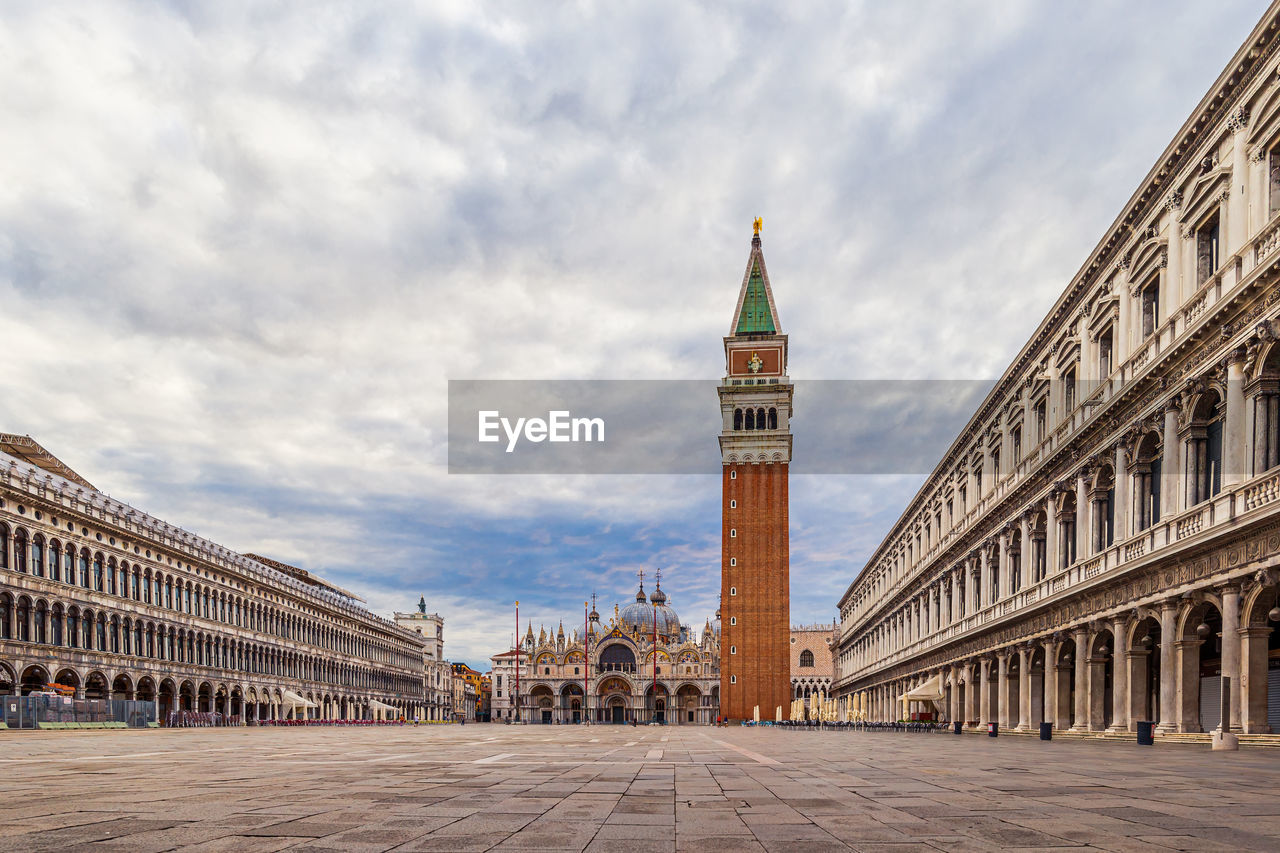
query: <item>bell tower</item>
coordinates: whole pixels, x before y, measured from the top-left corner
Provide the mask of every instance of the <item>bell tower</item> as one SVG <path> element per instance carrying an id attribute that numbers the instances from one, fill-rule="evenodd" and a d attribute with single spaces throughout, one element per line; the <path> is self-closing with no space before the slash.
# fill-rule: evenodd
<path id="1" fill-rule="evenodd" d="M 788 481 L 793 439 L 789 427 L 794 391 L 787 373 L 787 335 L 782 335 L 760 240 L 761 221 L 758 217 L 729 335 L 724 338 L 726 370 L 718 391 L 723 422 L 719 440 L 722 457 L 721 714 L 732 720 L 751 719 L 757 705 L 762 719 L 773 720 L 776 707 L 790 707 Z"/>

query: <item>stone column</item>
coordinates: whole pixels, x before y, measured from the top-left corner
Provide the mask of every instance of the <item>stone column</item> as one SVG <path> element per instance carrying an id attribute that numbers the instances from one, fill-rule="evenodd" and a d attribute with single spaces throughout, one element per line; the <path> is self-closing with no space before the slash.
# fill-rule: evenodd
<path id="1" fill-rule="evenodd" d="M 1075 552 L 1078 560 L 1085 560 L 1091 555 L 1090 546 L 1091 542 L 1090 531 L 1092 516 L 1088 495 L 1085 471 L 1082 467 L 1076 478 L 1076 517 L 1075 532 L 1076 548 Z"/>
<path id="2" fill-rule="evenodd" d="M 1248 226 L 1247 217 L 1247 207 L 1248 197 L 1246 190 L 1248 179 L 1248 164 L 1245 145 L 1248 120 L 1248 112 L 1242 107 L 1236 110 L 1228 121 L 1228 127 L 1233 135 L 1232 170 L 1226 214 L 1227 221 L 1224 236 L 1225 250 L 1221 255 L 1226 258 L 1240 251 L 1247 239 Z"/>
<path id="3" fill-rule="evenodd" d="M 1181 193 L 1175 192 L 1165 202 L 1169 215 L 1169 222 L 1167 228 L 1167 267 L 1162 276 L 1158 304 L 1157 328 L 1181 305 L 1181 286 L 1180 282 L 1182 266 L 1181 224 L 1179 220 L 1181 201 Z"/>
<path id="4" fill-rule="evenodd" d="M 1114 462 L 1114 488 L 1115 492 L 1113 504 L 1115 541 L 1119 543 L 1130 536 L 1129 520 L 1129 479 L 1127 469 L 1127 457 L 1123 440 L 1115 447 Z"/>
<path id="5" fill-rule="evenodd" d="M 978 663 L 980 684 L 979 689 L 979 718 L 980 723 L 992 722 L 990 702 L 990 660 L 983 658 Z"/>
<path id="6" fill-rule="evenodd" d="M 1180 452 L 1181 443 L 1178 437 L 1178 426 L 1179 408 L 1177 399 L 1167 402 L 1164 410 L 1163 443 L 1161 470 L 1161 492 L 1160 509 L 1162 518 L 1170 518 L 1177 514 L 1182 508 L 1180 481 L 1181 483 Z"/>
<path id="7" fill-rule="evenodd" d="M 948 573 L 950 579 L 951 607 L 951 617 L 950 622 L 953 624 L 959 621 L 961 617 L 961 597 L 960 588 L 963 576 L 961 568 L 957 568 Z"/>
<path id="8" fill-rule="evenodd" d="M 982 446 L 981 488 L 979 497 L 984 498 L 991 493 L 995 481 L 989 445 L 989 438 L 984 434 L 980 439 Z"/>
<path id="9" fill-rule="evenodd" d="M 1083 627 L 1078 627 L 1072 632 L 1075 643 L 1074 666 L 1074 689 L 1075 693 L 1073 730 L 1082 731 L 1088 730 L 1088 646 L 1089 635 L 1087 629 Z"/>
<path id="10" fill-rule="evenodd" d="M 997 652 L 997 721 L 1001 729 L 1009 727 L 1010 723 L 1009 703 L 1008 668 L 1009 651 L 1007 649 Z"/>
<path id="11" fill-rule="evenodd" d="M 1009 540 L 1011 535 L 1010 531 L 1006 530 L 999 533 L 999 555 L 998 559 L 999 565 L 999 590 L 1000 598 L 1005 599 L 1011 594 L 1010 583 L 1011 572 L 1010 567 Z"/>
<path id="12" fill-rule="evenodd" d="M 949 668 L 949 680 L 951 685 L 951 689 L 949 701 L 949 720 L 953 722 L 960 719 L 959 691 L 958 672 L 957 667 L 953 666 Z"/>
<path id="13" fill-rule="evenodd" d="M 1133 351 L 1132 341 L 1136 336 L 1134 332 L 1133 313 L 1134 298 L 1131 294 L 1131 282 L 1129 276 L 1129 263 L 1122 262 L 1121 271 L 1116 275 L 1115 292 L 1118 302 L 1118 322 L 1113 338 L 1113 370 L 1122 365 Z"/>
<path id="14" fill-rule="evenodd" d="M 1058 538 L 1059 534 L 1058 525 L 1056 492 L 1051 490 L 1045 502 L 1046 518 L 1045 565 L 1045 577 L 1052 576 L 1058 569 Z"/>
<path id="15" fill-rule="evenodd" d="M 994 604 L 995 600 L 991 596 L 991 576 L 992 569 L 990 557 L 990 550 L 985 542 L 979 547 L 979 585 L 981 589 L 981 598 L 989 605 Z"/>
<path id="16" fill-rule="evenodd" d="M 1019 706 L 1018 711 L 1019 717 L 1017 729 L 1021 731 L 1028 730 L 1030 726 L 1031 704 L 1030 687 L 1030 671 L 1031 653 L 1027 645 L 1022 645 L 1018 650 L 1020 667 L 1019 672 Z"/>
<path id="17" fill-rule="evenodd" d="M 1240 705 L 1242 721 L 1241 730 L 1247 734 L 1270 733 L 1267 714 L 1268 640 L 1272 630 L 1270 626 L 1240 628 L 1243 665 L 1241 669 L 1241 700 Z"/>
<path id="18" fill-rule="evenodd" d="M 1029 517 L 1027 513 L 1023 513 L 1019 518 L 1020 534 L 1020 563 L 1021 589 L 1034 584 L 1034 579 L 1032 569 L 1034 561 L 1031 546 Z"/>
<path id="19" fill-rule="evenodd" d="M 1128 731 L 1128 706 L 1130 695 L 1128 684 L 1129 668 L 1127 637 L 1127 620 L 1123 617 L 1115 617 L 1111 624 L 1113 639 L 1112 667 L 1113 673 L 1112 722 L 1109 731 Z"/>
<path id="20" fill-rule="evenodd" d="M 962 707 L 963 718 L 966 724 L 976 719 L 975 714 L 975 706 L 974 665 L 971 663 L 965 663 L 962 668 L 965 681 L 963 709 Z"/>
<path id="21" fill-rule="evenodd" d="M 1242 482 L 1245 474 L 1245 430 L 1247 418 L 1244 391 L 1244 348 L 1234 349 L 1228 358 L 1225 420 L 1223 432 L 1222 483 L 1224 487 Z"/>
<path id="22" fill-rule="evenodd" d="M 1175 711 L 1180 732 L 1198 732 L 1202 730 L 1199 712 L 1199 649 L 1203 642 L 1198 638 L 1188 640 L 1182 639 L 1175 642 L 1177 675 L 1177 705 Z"/>
<path id="23" fill-rule="evenodd" d="M 1223 723 L 1228 723 L 1231 729 L 1238 732 L 1241 720 L 1241 710 L 1242 681 L 1240 623 L 1240 588 L 1232 583 L 1222 588 L 1222 629 L 1221 674 L 1224 678 L 1230 678 L 1230 720 Z"/>
<path id="24" fill-rule="evenodd" d="M 1160 625 L 1161 631 L 1160 654 L 1160 699 L 1158 731 L 1164 733 L 1177 731 L 1177 680 L 1175 646 L 1176 618 L 1178 605 L 1176 599 L 1167 599 L 1160 604 Z"/>

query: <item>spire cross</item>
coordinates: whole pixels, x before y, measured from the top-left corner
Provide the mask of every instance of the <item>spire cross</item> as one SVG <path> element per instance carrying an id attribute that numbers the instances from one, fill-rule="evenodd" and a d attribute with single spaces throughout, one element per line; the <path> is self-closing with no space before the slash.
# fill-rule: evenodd
<path id="1" fill-rule="evenodd" d="M 660 584 L 661 568 L 655 570 L 656 579 L 655 582 L 655 586 L 660 588 Z"/>

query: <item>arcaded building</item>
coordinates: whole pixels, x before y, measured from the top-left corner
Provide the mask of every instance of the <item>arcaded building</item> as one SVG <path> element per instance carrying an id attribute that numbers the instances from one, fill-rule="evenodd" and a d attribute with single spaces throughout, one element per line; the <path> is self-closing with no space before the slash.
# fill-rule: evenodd
<path id="1" fill-rule="evenodd" d="M 28 437 L 0 434 L 0 695 L 29 694 L 52 682 L 74 688 L 79 698 L 156 700 L 161 721 L 174 710 L 218 712 L 244 721 L 284 718 L 420 718 L 425 705 L 424 638 L 364 609 L 354 595 L 302 569 L 260 556 L 237 553 L 107 496 Z"/>
<path id="2" fill-rule="evenodd" d="M 840 599 L 836 692 L 879 721 L 923 712 L 976 725 L 992 721 L 1026 730 L 1046 720 L 1063 729 L 1125 731 L 1148 719 L 1165 732 L 1201 732 L 1219 726 L 1222 691 L 1229 690 L 1231 727 L 1248 732 L 1280 731 L 1280 607 L 1280 322 L 1280 23 L 1273 5 L 1212 85 L 890 531 Z"/>

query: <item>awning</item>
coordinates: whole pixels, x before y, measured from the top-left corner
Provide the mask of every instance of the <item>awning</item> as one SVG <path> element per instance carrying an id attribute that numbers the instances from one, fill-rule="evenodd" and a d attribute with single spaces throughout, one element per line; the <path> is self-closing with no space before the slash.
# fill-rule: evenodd
<path id="1" fill-rule="evenodd" d="M 317 705 L 294 692 L 287 689 L 283 691 L 283 699 L 282 704 L 288 706 L 297 707 L 312 708 L 317 707 Z"/>
<path id="2" fill-rule="evenodd" d="M 371 699 L 369 704 L 371 708 L 379 710 L 398 712 L 400 709 L 382 702 L 376 699 Z"/>
<path id="3" fill-rule="evenodd" d="M 902 695 L 899 701 L 942 701 L 945 697 L 941 675 L 935 675 L 933 678 Z"/>

